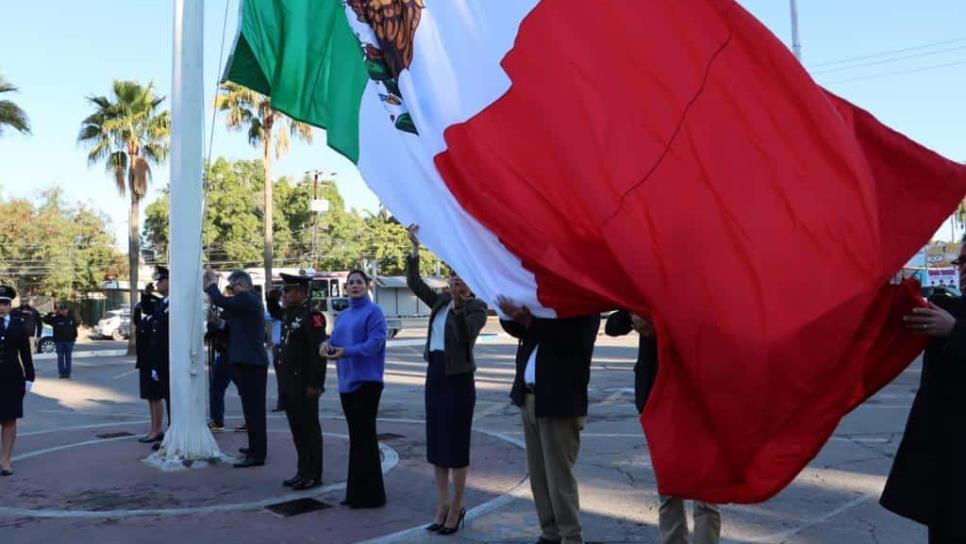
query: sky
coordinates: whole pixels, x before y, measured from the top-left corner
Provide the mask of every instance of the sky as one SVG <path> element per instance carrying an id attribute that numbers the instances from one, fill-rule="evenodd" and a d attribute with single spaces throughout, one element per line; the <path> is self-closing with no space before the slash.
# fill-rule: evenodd
<path id="1" fill-rule="evenodd" d="M 7 134 L 0 142 L 0 195 L 35 198 L 44 190 L 60 185 L 70 201 L 86 203 L 110 216 L 119 247 L 126 247 L 127 199 L 121 197 L 101 165 L 88 167 L 84 150 L 75 143 L 81 120 L 92 111 L 85 96 L 108 94 L 113 79 L 133 79 L 154 84 L 160 94 L 168 96 L 171 88 L 173 1 L 169 0 L 40 0 L 33 2 L 4 2 L 4 30 L 0 35 L 0 73 L 21 90 L 15 99 L 31 118 L 32 135 Z M 949 158 L 966 162 L 966 24 L 966 3 L 962 0 L 932 0 L 923 3 L 904 0 L 798 0 L 803 62 L 819 83 L 876 115 L 880 120 Z M 290 153 L 274 164 L 273 174 L 300 178 L 306 170 L 337 172 L 336 181 L 350 208 L 376 210 L 379 200 L 365 185 L 352 164 L 324 146 L 322 136 L 311 145 L 293 143 Z M 239 0 L 206 0 L 205 12 L 205 65 L 207 130 L 211 130 L 211 106 L 222 61 L 222 31 L 226 34 L 224 53 L 227 57 L 237 29 Z M 790 17 L 788 0 L 740 0 L 742 4 L 786 43 L 790 43 Z M 252 160 L 260 156 L 241 133 L 226 131 L 221 117 L 215 119 L 212 157 Z M 152 188 L 144 205 L 151 202 L 168 180 L 167 164 L 155 169 Z M 939 239 L 953 236 L 948 223 L 936 234 Z"/>

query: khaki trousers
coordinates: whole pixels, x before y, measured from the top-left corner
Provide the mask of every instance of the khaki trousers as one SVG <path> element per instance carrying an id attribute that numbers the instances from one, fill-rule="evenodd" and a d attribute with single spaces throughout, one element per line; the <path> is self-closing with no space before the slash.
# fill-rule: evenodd
<path id="1" fill-rule="evenodd" d="M 659 512 L 659 529 L 662 544 L 688 544 L 688 526 L 684 504 L 684 500 L 676 497 L 660 496 L 661 502 Z M 713 504 L 696 501 L 693 502 L 694 530 L 694 544 L 718 544 L 720 536 L 721 522 L 718 506 Z"/>
<path id="2" fill-rule="evenodd" d="M 543 538 L 552 542 L 582 544 L 579 508 L 578 485 L 573 473 L 573 466 L 577 460 L 580 444 L 580 433 L 587 418 L 546 417 L 536 418 L 534 396 L 527 393 L 525 404 L 521 409 L 531 487 Z"/>

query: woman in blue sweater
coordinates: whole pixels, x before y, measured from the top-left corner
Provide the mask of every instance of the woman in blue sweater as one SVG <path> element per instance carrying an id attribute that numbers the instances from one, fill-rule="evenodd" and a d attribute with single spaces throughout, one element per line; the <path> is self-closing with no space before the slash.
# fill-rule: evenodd
<path id="1" fill-rule="evenodd" d="M 382 390 L 386 353 L 387 324 L 380 307 L 372 302 L 368 294 L 369 278 L 363 271 L 353 270 L 348 275 L 345 288 L 350 298 L 350 307 L 338 315 L 330 339 L 320 347 L 321 355 L 330 359 L 336 359 L 340 397 L 349 432 L 350 448 L 346 496 L 342 504 L 355 508 L 374 508 L 383 506 L 386 501 L 376 429 L 376 418 Z"/>

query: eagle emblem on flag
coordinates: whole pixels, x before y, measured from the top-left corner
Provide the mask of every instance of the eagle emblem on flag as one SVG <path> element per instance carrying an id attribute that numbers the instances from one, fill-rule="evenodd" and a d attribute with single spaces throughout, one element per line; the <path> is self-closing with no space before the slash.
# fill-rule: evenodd
<path id="1" fill-rule="evenodd" d="M 413 58 L 413 43 L 424 5 L 424 0 L 347 0 L 348 4 L 356 14 L 360 21 L 367 23 L 373 30 L 378 40 L 384 61 L 392 77 L 396 79 L 401 71 L 409 67 Z"/>

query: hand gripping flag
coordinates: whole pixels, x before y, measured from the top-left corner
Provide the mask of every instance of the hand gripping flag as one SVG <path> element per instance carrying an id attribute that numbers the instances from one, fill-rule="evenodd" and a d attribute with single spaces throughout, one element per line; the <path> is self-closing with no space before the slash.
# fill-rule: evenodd
<path id="1" fill-rule="evenodd" d="M 661 493 L 717 502 L 756 502 L 778 493 L 816 455 L 843 415 L 896 376 L 923 347 L 923 341 L 902 331 L 899 317 L 918 301 L 915 285 L 887 286 L 888 279 L 928 239 L 966 193 L 966 168 L 935 154 L 880 124 L 871 115 L 820 88 L 767 29 L 732 0 L 247 0 L 227 78 L 270 96 L 276 109 L 326 130 L 329 145 L 356 163 L 367 183 L 402 223 L 419 222 L 426 245 L 452 265 L 483 300 L 508 296 L 545 316 L 570 316 L 622 307 L 653 316 L 658 331 L 660 372 L 643 418 Z"/>

